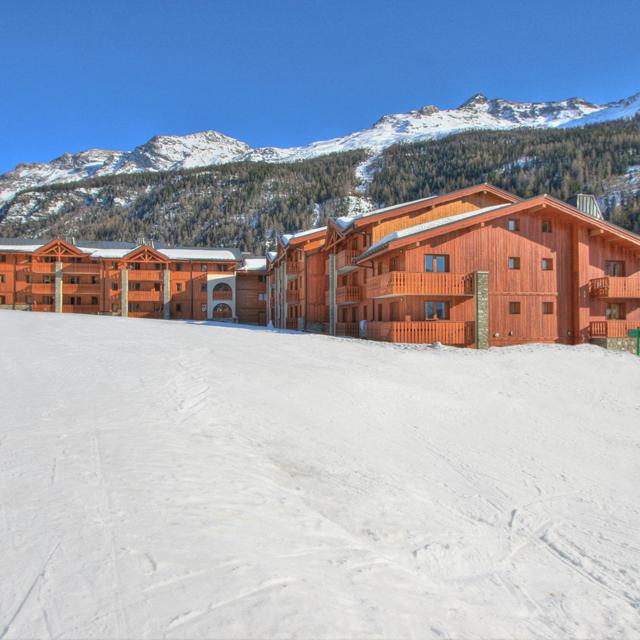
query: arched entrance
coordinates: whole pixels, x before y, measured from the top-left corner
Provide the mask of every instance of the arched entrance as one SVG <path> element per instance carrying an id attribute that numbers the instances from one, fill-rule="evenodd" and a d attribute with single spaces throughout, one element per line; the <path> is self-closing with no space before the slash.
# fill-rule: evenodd
<path id="1" fill-rule="evenodd" d="M 213 313 L 213 320 L 220 321 L 225 321 L 232 320 L 232 311 L 231 307 L 227 304 L 223 303 L 219 303 L 214 306 Z"/>
<path id="2" fill-rule="evenodd" d="M 232 293 L 232 289 L 229 284 L 225 283 L 219 283 L 214 286 L 212 294 L 213 300 L 231 300 L 233 296 Z"/>

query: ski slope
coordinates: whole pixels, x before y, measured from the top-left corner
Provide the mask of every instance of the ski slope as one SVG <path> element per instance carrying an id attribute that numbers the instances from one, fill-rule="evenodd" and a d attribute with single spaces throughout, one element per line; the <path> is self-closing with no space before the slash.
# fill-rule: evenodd
<path id="1" fill-rule="evenodd" d="M 530 346 L 487 351 L 401 347 L 303 334 L 189 323 L 0 311 L 0 638 L 638 638 L 640 624 L 640 358 L 590 347 Z"/>

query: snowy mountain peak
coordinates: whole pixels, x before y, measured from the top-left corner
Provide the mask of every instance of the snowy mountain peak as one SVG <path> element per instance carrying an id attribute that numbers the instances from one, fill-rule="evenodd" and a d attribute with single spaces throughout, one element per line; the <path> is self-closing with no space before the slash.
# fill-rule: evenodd
<path id="1" fill-rule="evenodd" d="M 125 173 L 178 170 L 240 161 L 283 162 L 303 160 L 327 154 L 365 148 L 375 154 L 391 145 L 439 138 L 469 130 L 503 130 L 521 127 L 553 128 L 578 126 L 623 118 L 630 118 L 640 111 L 640 94 L 604 105 L 597 105 L 581 98 L 544 102 L 513 102 L 498 98 L 490 99 L 482 93 L 476 93 L 456 109 L 443 109 L 430 105 L 409 112 L 385 115 L 369 128 L 340 137 L 291 148 L 264 147 L 258 149 L 213 129 L 181 136 L 158 135 L 130 151 L 91 149 L 77 153 L 66 153 L 48 163 L 25 163 L 0 176 L 0 203 L 11 200 L 18 191 L 48 184 L 83 180 L 91 177 Z"/>

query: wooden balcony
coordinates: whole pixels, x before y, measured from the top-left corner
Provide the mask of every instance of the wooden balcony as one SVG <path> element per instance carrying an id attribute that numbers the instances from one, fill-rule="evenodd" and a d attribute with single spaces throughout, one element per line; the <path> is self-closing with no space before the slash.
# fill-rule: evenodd
<path id="1" fill-rule="evenodd" d="M 35 303 L 31 305 L 31 311 L 36 312 L 53 312 L 54 310 L 54 305 L 50 304 L 37 304 Z"/>
<path id="2" fill-rule="evenodd" d="M 31 293 L 35 295 L 55 295 L 55 282 L 49 283 L 35 283 L 31 284 Z"/>
<path id="3" fill-rule="evenodd" d="M 357 269 L 357 267 L 353 263 L 353 259 L 359 255 L 359 252 L 357 250 L 347 249 L 336 254 L 335 261 L 335 268 L 338 273 L 345 273 Z"/>
<path id="4" fill-rule="evenodd" d="M 56 263 L 44 263 L 34 262 L 30 264 L 24 266 L 27 271 L 29 270 L 33 273 L 54 274 L 56 269 Z"/>
<path id="5" fill-rule="evenodd" d="M 475 339 L 474 327 L 475 323 L 471 321 L 411 321 L 367 322 L 367 339 L 400 343 L 429 344 L 436 342 L 457 346 L 471 345 Z"/>
<path id="6" fill-rule="evenodd" d="M 163 281 L 164 277 L 163 270 L 136 270 L 130 269 L 128 272 L 130 281 L 148 281 L 159 282 Z"/>
<path id="7" fill-rule="evenodd" d="M 100 264 L 96 263 L 63 263 L 63 272 L 66 274 L 77 274 L 96 275 L 100 274 L 101 270 Z"/>
<path id="8" fill-rule="evenodd" d="M 63 282 L 63 291 L 65 295 L 75 295 L 79 294 L 94 295 L 94 296 L 99 295 L 101 290 L 101 286 L 99 283 L 93 284 L 88 283 L 80 284 L 74 284 Z"/>
<path id="9" fill-rule="evenodd" d="M 286 329 L 291 330 L 298 330 L 298 320 L 296 319 L 290 319 L 286 321 Z"/>
<path id="10" fill-rule="evenodd" d="M 590 322 L 590 334 L 592 338 L 607 337 L 627 337 L 628 330 L 640 328 L 640 320 L 633 321 L 625 320 L 607 320 L 603 321 L 594 321 Z"/>
<path id="11" fill-rule="evenodd" d="M 424 296 L 472 296 L 474 291 L 473 280 L 473 274 L 438 273 L 393 271 L 371 278 L 366 284 L 367 298 L 378 298 L 413 295 Z"/>
<path id="12" fill-rule="evenodd" d="M 640 298 L 640 276 L 622 277 L 609 276 L 593 279 L 589 283 L 590 296 L 602 298 Z"/>
<path id="13" fill-rule="evenodd" d="M 129 290 L 128 295 L 128 300 L 131 302 L 153 302 L 157 303 L 162 302 L 163 298 L 163 292 L 154 290 Z M 67 292 L 65 289 L 65 295 Z"/>
<path id="14" fill-rule="evenodd" d="M 303 273 L 304 269 L 304 265 L 303 261 L 296 261 L 294 262 L 286 262 L 286 273 L 288 279 L 295 279 Z"/>
<path id="15" fill-rule="evenodd" d="M 298 304 L 301 299 L 301 294 L 300 290 L 286 290 L 286 304 Z"/>
<path id="16" fill-rule="evenodd" d="M 62 309 L 63 313 L 70 313 L 93 314 L 97 314 L 99 311 L 99 305 L 63 305 Z"/>
<path id="17" fill-rule="evenodd" d="M 352 304 L 360 302 L 362 299 L 362 288 L 359 286 L 352 285 L 350 286 L 344 286 L 336 288 L 336 304 Z"/>
<path id="18" fill-rule="evenodd" d="M 359 323 L 355 322 L 337 322 L 336 325 L 336 336 L 345 337 L 350 337 L 359 338 Z"/>

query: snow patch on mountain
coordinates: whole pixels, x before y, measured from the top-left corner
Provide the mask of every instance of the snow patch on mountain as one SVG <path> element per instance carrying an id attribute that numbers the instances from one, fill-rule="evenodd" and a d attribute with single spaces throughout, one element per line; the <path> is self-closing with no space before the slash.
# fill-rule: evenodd
<path id="1" fill-rule="evenodd" d="M 369 128 L 340 137 L 291 148 L 264 147 L 254 149 L 248 144 L 215 131 L 207 131 L 181 136 L 157 136 L 129 152 L 93 149 L 73 154 L 66 153 L 48 163 L 19 164 L 15 169 L 0 176 L 0 205 L 14 198 L 16 193 L 23 190 L 55 183 L 78 181 L 92 177 L 126 173 L 168 171 L 244 161 L 277 163 L 305 160 L 323 155 L 365 148 L 372 153 L 359 169 L 360 190 L 364 191 L 375 170 L 375 160 L 382 150 L 394 144 L 441 138 L 452 134 L 473 130 L 504 130 L 522 127 L 547 128 L 577 126 L 633 116 L 640 111 L 640 94 L 605 105 L 598 105 L 579 98 L 547 102 L 516 102 L 490 98 L 478 93 L 457 108 L 443 110 L 431 105 L 404 113 L 385 115 Z"/>

